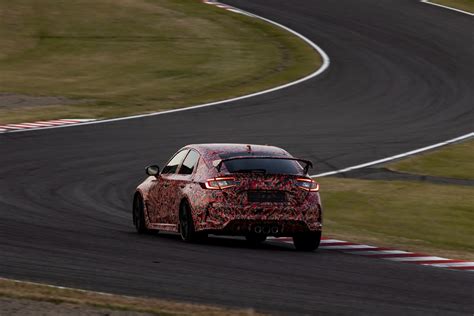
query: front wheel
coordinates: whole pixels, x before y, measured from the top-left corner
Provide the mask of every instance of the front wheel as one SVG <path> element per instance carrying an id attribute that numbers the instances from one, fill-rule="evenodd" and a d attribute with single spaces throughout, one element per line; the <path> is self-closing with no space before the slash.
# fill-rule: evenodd
<path id="1" fill-rule="evenodd" d="M 133 208 L 133 223 L 135 227 L 137 232 L 140 234 L 144 234 L 149 232 L 149 229 L 146 227 L 144 210 L 144 206 L 142 198 L 138 195 L 134 197 Z"/>
<path id="2" fill-rule="evenodd" d="M 321 231 L 317 231 L 319 232 L 313 232 L 297 234 L 298 235 L 293 236 L 293 242 L 296 249 L 296 250 L 301 251 L 312 251 L 316 250 L 319 246 L 321 238 Z"/>

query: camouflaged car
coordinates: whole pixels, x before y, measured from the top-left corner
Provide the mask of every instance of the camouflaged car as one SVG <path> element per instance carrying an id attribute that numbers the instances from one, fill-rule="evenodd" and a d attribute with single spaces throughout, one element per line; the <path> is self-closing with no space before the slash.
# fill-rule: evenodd
<path id="1" fill-rule="evenodd" d="M 175 153 L 162 170 L 156 164 L 146 167 L 147 179 L 137 187 L 133 200 L 133 223 L 139 233 L 154 231 L 179 232 L 184 241 L 193 241 L 211 234 L 234 235 L 245 236 L 249 242 L 256 243 L 265 241 L 268 236 L 283 237 L 292 237 L 296 250 L 314 251 L 320 244 L 322 225 L 322 210 L 319 192 L 319 184 L 308 176 L 308 170 L 312 165 L 310 161 L 295 158 L 283 149 L 272 146 L 237 144 L 198 144 L 185 146 Z"/>

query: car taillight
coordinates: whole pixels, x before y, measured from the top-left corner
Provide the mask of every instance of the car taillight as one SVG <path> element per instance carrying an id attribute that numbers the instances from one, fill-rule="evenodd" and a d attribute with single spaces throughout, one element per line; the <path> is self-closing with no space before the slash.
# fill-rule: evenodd
<path id="1" fill-rule="evenodd" d="M 205 185 L 206 189 L 216 190 L 220 190 L 232 187 L 237 185 L 239 183 L 232 177 L 216 177 L 218 178 L 214 178 L 206 180 Z"/>
<path id="2" fill-rule="evenodd" d="M 314 192 L 318 192 L 320 187 L 320 186 L 318 183 L 311 179 L 307 178 L 300 178 L 296 179 L 296 186 L 299 186 L 297 187 L 306 191 Z"/>

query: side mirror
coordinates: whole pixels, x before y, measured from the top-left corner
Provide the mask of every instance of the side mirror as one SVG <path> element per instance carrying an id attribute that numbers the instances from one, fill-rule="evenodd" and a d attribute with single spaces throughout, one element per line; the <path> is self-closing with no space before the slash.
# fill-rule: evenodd
<path id="1" fill-rule="evenodd" d="M 151 176 L 155 176 L 156 177 L 159 173 L 160 170 L 158 166 L 156 165 L 149 165 L 151 166 L 147 166 L 145 170 L 147 175 Z"/>

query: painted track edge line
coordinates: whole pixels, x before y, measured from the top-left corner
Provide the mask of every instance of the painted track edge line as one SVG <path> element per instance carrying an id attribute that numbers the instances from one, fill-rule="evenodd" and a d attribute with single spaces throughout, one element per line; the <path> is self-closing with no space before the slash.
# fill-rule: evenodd
<path id="1" fill-rule="evenodd" d="M 365 163 L 345 168 L 333 171 L 321 173 L 319 174 L 309 176 L 311 177 L 321 177 L 333 175 L 348 172 L 354 170 L 372 166 L 398 159 L 403 158 L 423 152 L 440 147 L 464 140 L 474 137 L 474 132 L 470 132 L 470 133 L 448 140 L 438 143 L 417 149 L 385 158 Z"/>
<path id="2" fill-rule="evenodd" d="M 126 295 L 116 294 L 104 292 L 89 290 L 79 288 L 75 288 L 56 285 L 46 283 L 42 283 L 36 282 L 13 279 L 2 277 L 0 277 L 0 281 L 9 281 L 17 283 L 29 284 L 30 285 L 43 286 L 51 288 L 54 288 L 62 290 L 70 290 L 85 293 L 91 293 L 99 295 L 108 296 L 118 296 L 126 298 L 139 298 L 141 297 L 128 296 Z"/>
<path id="3" fill-rule="evenodd" d="M 196 109 L 218 105 L 241 100 L 266 94 L 287 88 L 309 80 L 320 75 L 328 69 L 330 65 L 330 59 L 323 49 L 303 35 L 279 23 L 243 10 L 238 9 L 252 17 L 257 18 L 280 28 L 298 37 L 315 50 L 322 57 L 322 65 L 317 70 L 310 74 L 294 81 L 272 88 L 242 96 L 218 101 L 181 108 L 151 113 L 134 115 L 130 116 L 86 122 L 72 125 L 56 126 L 40 128 L 34 128 L 22 130 L 16 130 L 0 133 L 1 134 L 8 134 L 52 129 L 63 128 L 70 128 L 80 126 L 102 124 L 119 121 L 135 119 L 169 114 L 178 112 L 194 110 Z"/>
<path id="4" fill-rule="evenodd" d="M 454 11 L 461 13 L 468 14 L 466 15 L 474 16 L 474 13 L 470 13 L 470 12 L 455 8 L 449 6 L 441 5 L 443 4 L 434 3 L 428 0 L 421 0 L 421 3 L 427 4 L 443 8 Z"/>

